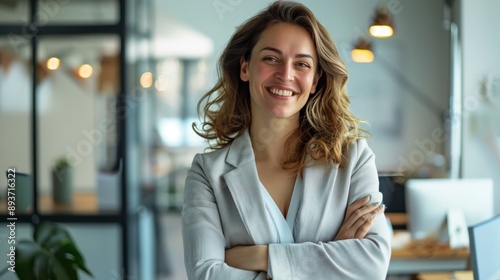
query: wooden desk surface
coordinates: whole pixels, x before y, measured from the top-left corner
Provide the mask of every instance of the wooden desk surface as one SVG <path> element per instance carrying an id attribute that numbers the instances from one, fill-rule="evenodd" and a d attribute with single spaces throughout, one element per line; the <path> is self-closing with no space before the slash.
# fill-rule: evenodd
<path id="1" fill-rule="evenodd" d="M 445 273 L 422 273 L 418 274 L 416 278 L 419 280 L 474 280 L 473 272 L 471 271 L 455 271 L 457 272 Z"/>
<path id="2" fill-rule="evenodd" d="M 391 259 L 448 259 L 469 258 L 469 248 L 464 248 L 454 249 L 450 248 L 449 243 L 440 243 L 436 241 L 432 240 L 413 240 L 407 239 L 404 245 L 400 247 L 393 246 L 392 252 Z M 408 232 L 404 231 L 394 231 L 394 238 L 398 238 L 399 235 L 408 235 Z"/>
<path id="3" fill-rule="evenodd" d="M 428 240 L 412 240 L 409 232 L 402 230 L 394 231 L 392 243 L 392 253 L 388 272 L 390 275 L 403 274 L 418 274 L 424 272 L 445 272 L 460 271 L 468 268 L 469 258 L 469 248 L 451 249 L 449 244 Z M 445 277 L 440 279 L 454 279 Z M 421 278 L 426 280 L 428 278 Z"/>
<path id="4" fill-rule="evenodd" d="M 469 258 L 469 248 L 451 249 L 448 243 L 442 243 L 432 240 L 411 240 L 408 231 L 396 230 L 394 233 L 393 240 L 392 259 L 448 259 Z M 393 225 L 406 225 L 408 220 L 407 213 L 386 213 L 386 217 L 390 220 Z M 399 243 L 396 247 L 394 241 L 399 239 Z"/>

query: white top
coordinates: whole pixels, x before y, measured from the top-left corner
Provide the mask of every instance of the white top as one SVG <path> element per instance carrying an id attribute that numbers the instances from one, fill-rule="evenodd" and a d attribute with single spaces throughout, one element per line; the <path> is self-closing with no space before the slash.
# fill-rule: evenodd
<path id="1" fill-rule="evenodd" d="M 261 193 L 264 200 L 265 206 L 267 210 L 267 218 L 272 226 L 273 235 L 274 243 L 294 243 L 294 226 L 297 215 L 300 205 L 300 200 L 302 196 L 303 190 L 301 186 L 297 186 L 297 181 L 295 184 L 286 218 L 284 217 L 275 202 L 266 189 L 263 184 L 259 182 Z"/>
<path id="2" fill-rule="evenodd" d="M 289 207 L 286 218 L 283 216 L 279 208 L 263 184 L 259 182 L 260 189 L 267 211 L 267 219 L 271 225 L 274 243 L 295 243 L 294 238 L 294 227 L 303 192 L 302 184 L 297 184 L 298 177 L 294 186 Z M 272 269 L 271 260 L 269 257 L 268 270 L 268 276 L 272 278 Z"/>

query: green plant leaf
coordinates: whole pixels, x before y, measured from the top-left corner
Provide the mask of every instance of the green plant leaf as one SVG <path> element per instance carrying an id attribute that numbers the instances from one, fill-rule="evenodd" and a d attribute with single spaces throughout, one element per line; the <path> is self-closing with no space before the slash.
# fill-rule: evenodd
<path id="1" fill-rule="evenodd" d="M 56 251 L 67 242 L 74 243 L 69 233 L 64 228 L 60 227 L 55 224 L 47 222 L 39 223 L 40 226 L 35 228 L 34 237 L 36 242 L 45 249 L 50 252 L 54 252 Z"/>
<path id="2" fill-rule="evenodd" d="M 64 245 L 60 250 L 55 253 L 58 259 L 63 260 L 68 260 L 71 264 L 77 268 L 81 269 L 84 272 L 90 276 L 94 276 L 92 274 L 86 266 L 84 259 L 77 247 L 72 242 Z"/>
<path id="3" fill-rule="evenodd" d="M 36 279 L 51 279 L 50 270 L 50 258 L 49 258 L 41 252 L 38 253 L 38 254 L 34 256 L 33 269 L 33 270 L 36 274 L 37 272 Z"/>
<path id="4" fill-rule="evenodd" d="M 72 241 L 70 238 L 68 233 L 57 230 L 56 229 L 47 241 L 40 245 L 45 248 L 52 253 L 53 253 L 59 250 L 64 244 L 68 243 L 72 243 Z"/>
<path id="5" fill-rule="evenodd" d="M 55 170 L 59 170 L 66 169 L 70 167 L 70 163 L 68 159 L 64 156 L 61 157 L 55 160 L 54 168 Z"/>
<path id="6" fill-rule="evenodd" d="M 20 280 L 29 280 L 36 279 L 35 274 L 33 269 L 34 265 L 34 257 L 39 253 L 37 244 L 35 242 L 27 240 L 22 240 L 17 244 L 16 249 L 16 264 L 15 271 L 17 275 Z"/>
<path id="7" fill-rule="evenodd" d="M 16 260 L 20 260 L 16 264 L 16 272 L 20 280 L 44 280 L 48 279 L 59 280 L 78 280 L 78 270 L 81 270 L 93 278 L 93 275 L 86 266 L 84 258 L 67 230 L 53 223 L 47 222 L 42 222 L 35 226 L 33 237 L 35 241 L 21 241 L 16 249 L 19 250 L 20 258 L 16 255 Z"/>
<path id="8" fill-rule="evenodd" d="M 39 244 L 43 244 L 50 238 L 52 234 L 55 229 L 55 225 L 49 222 L 40 222 L 35 228 L 33 233 L 33 237 L 35 241 Z"/>
<path id="9" fill-rule="evenodd" d="M 56 255 L 54 255 L 52 259 L 54 261 L 53 264 L 53 271 L 55 275 L 55 279 L 68 280 L 78 280 L 77 268 L 74 266 L 72 262 L 68 260 L 63 257 Z"/>

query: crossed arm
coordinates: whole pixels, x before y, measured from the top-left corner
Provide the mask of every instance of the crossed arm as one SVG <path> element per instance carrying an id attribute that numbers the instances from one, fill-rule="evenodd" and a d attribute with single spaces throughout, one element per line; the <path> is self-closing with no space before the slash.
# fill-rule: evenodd
<path id="1" fill-rule="evenodd" d="M 357 201 L 348 207 L 344 219 L 343 223 L 339 231 L 334 240 L 335 241 L 351 239 L 360 239 L 365 237 L 373 225 L 374 221 L 384 210 L 384 205 L 374 204 L 375 205 L 367 204 L 370 198 L 366 197 Z M 268 271 L 268 245 L 255 245 L 253 246 L 239 246 L 225 250 L 225 261 L 229 266 L 245 270 L 254 271 Z"/>

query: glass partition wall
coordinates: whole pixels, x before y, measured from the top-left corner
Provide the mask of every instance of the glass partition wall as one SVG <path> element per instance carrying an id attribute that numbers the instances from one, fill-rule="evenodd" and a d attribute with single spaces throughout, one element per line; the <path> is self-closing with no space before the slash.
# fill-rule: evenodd
<path id="1" fill-rule="evenodd" d="M 154 232 L 151 212 L 143 210 L 142 187 L 144 181 L 141 168 L 146 151 L 144 137 L 136 134 L 144 121 L 141 107 L 148 106 L 146 91 L 139 86 L 141 68 L 153 69 L 143 63 L 151 60 L 138 46 L 147 47 L 149 38 L 138 36 L 141 26 L 149 20 L 146 14 L 138 12 L 151 1 L 117 0 L 95 1 L 52 1 L 21 0 L 17 1 L 0 1 L 0 168 L 3 173 L 9 168 L 30 176 L 31 181 L 23 186 L 29 198 L 25 209 L 16 212 L 19 238 L 29 238 L 32 227 L 42 221 L 47 220 L 64 225 L 72 234 L 96 279 L 154 279 L 154 266 L 144 266 L 138 259 L 151 260 L 155 251 L 144 242 Z M 5 196 L 6 176 L 0 177 L 0 224 L 7 222 L 7 205 Z M 70 171 L 55 171 L 56 166 L 70 165 Z M 70 188 L 65 187 L 61 182 L 71 182 Z M 1 244 L 5 235 L 4 231 L 0 231 Z M 5 264 L 6 252 L 0 258 Z M 81 279 L 88 279 L 82 274 Z"/>
<path id="2" fill-rule="evenodd" d="M 19 238 L 29 238 L 34 225 L 46 220 L 64 225 L 74 237 L 96 279 L 178 279 L 177 271 L 183 271 L 180 235 L 180 214 L 185 176 L 195 153 L 203 151 L 203 143 L 190 127 L 197 118 L 196 105 L 207 85 L 208 70 L 207 55 L 187 55 L 169 51 L 172 44 L 169 38 L 154 47 L 155 30 L 166 26 L 155 26 L 153 1 L 120 0 L 90 1 L 53 1 L 21 0 L 17 1 L 0 1 L 0 167 L 3 171 L 11 167 L 31 177 L 31 183 L 24 188 L 30 193 L 26 208 L 16 213 L 19 225 Z M 5 193 L 6 175 L 0 177 L 0 223 L 5 223 L 7 216 Z M 53 172 L 61 163 L 63 158 L 71 168 L 69 172 Z M 57 184 L 70 176 L 71 186 L 68 190 Z M 0 261 L 4 261 L 7 252 L 1 251 Z M 185 46 L 177 42 L 177 50 Z M 0 231 L 0 239 L 6 235 Z"/>

